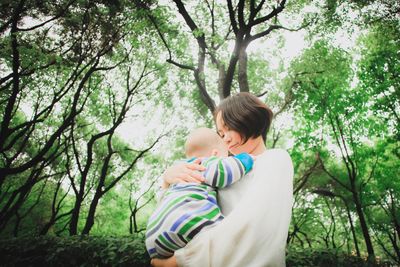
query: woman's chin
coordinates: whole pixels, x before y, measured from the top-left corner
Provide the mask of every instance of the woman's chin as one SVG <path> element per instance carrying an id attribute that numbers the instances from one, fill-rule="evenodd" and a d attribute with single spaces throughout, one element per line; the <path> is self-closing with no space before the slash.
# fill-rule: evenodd
<path id="1" fill-rule="evenodd" d="M 239 154 L 243 152 L 240 148 L 240 147 L 235 146 L 231 148 L 230 147 L 229 152 L 234 155 L 235 155 Z"/>

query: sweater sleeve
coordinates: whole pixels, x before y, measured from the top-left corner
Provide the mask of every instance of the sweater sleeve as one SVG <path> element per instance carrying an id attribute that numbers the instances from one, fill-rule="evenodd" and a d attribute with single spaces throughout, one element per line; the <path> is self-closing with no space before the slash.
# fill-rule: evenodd
<path id="1" fill-rule="evenodd" d="M 188 243 L 186 247 L 176 251 L 175 256 L 179 267 L 218 267 L 222 266 L 237 267 L 243 266 L 252 267 L 266 266 L 271 267 L 285 267 L 285 248 L 291 214 L 293 185 L 292 186 L 293 168 L 291 160 L 286 151 L 280 150 L 272 150 L 267 152 L 256 160 L 251 181 L 242 197 L 235 202 L 235 206 L 229 215 L 216 226 L 201 233 Z"/>
<path id="2" fill-rule="evenodd" d="M 252 169 L 253 163 L 253 159 L 248 153 L 242 153 L 237 155 L 229 157 L 222 158 L 216 157 L 212 157 L 205 159 L 202 163 L 207 169 L 202 173 L 205 178 L 205 183 L 209 185 L 214 187 L 221 188 L 228 186 L 242 178 L 246 174 Z"/>

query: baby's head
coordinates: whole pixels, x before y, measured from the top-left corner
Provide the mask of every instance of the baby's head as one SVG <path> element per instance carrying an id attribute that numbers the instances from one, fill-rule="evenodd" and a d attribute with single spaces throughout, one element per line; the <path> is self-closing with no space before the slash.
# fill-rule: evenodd
<path id="1" fill-rule="evenodd" d="M 220 136 L 214 131 L 208 128 L 199 128 L 192 131 L 188 136 L 185 145 L 185 153 L 188 158 L 195 157 L 207 157 L 211 156 L 228 157 L 228 150 L 226 146 Z"/>

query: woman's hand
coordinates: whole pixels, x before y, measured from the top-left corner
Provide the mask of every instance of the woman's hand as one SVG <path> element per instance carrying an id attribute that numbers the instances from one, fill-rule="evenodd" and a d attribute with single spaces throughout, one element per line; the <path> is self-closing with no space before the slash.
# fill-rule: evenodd
<path id="1" fill-rule="evenodd" d="M 181 183 L 186 183 L 191 182 L 200 183 L 205 181 L 205 178 L 198 171 L 203 171 L 207 168 L 199 164 L 201 163 L 201 159 L 199 158 L 194 161 L 190 163 L 185 163 L 174 165 L 166 169 L 162 176 L 164 181 L 163 186 L 166 189 L 170 184 Z"/>
<path id="2" fill-rule="evenodd" d="M 178 267 L 175 256 L 173 256 L 167 259 L 152 259 L 151 261 L 151 265 L 155 267 Z"/>

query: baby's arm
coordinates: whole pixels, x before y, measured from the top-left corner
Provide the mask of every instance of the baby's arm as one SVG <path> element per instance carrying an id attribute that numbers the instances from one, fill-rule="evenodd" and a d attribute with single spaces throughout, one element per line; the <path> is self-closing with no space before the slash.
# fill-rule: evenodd
<path id="1" fill-rule="evenodd" d="M 205 178 L 205 183 L 214 187 L 222 188 L 228 186 L 237 181 L 250 171 L 253 165 L 253 157 L 246 153 L 242 153 L 237 155 L 229 157 L 224 158 L 212 157 L 205 159 L 202 165 L 206 167 L 206 169 L 203 174 Z"/>

